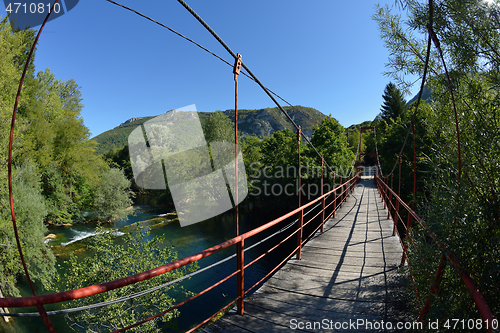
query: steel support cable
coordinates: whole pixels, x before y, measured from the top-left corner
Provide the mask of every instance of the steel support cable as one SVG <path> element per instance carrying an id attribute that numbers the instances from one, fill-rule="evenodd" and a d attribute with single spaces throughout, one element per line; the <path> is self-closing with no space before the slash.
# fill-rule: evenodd
<path id="1" fill-rule="evenodd" d="M 208 53 L 212 55 L 220 60 L 229 66 L 233 67 L 233 64 L 227 61 L 215 53 L 211 51 L 195 41 L 173 29 L 158 21 L 153 19 L 150 17 L 140 12 L 129 7 L 119 3 L 112 0 L 106 0 L 106 1 L 116 5 L 132 12 L 144 18 L 165 28 L 182 38 L 192 43 Z M 285 103 L 291 107 L 296 111 L 310 118 L 311 116 L 304 112 L 300 110 L 295 109 L 295 107 L 290 103 L 276 93 L 270 89 L 266 87 L 267 90 Z M 241 73 L 253 81 L 255 81 L 251 76 L 246 73 L 242 71 Z"/>
<path id="2" fill-rule="evenodd" d="M 181 4 L 204 26 L 206 30 L 210 32 L 215 39 L 222 45 L 231 56 L 235 59 L 238 57 L 236 55 L 229 47 L 218 35 L 184 0 L 176 0 Z M 297 130 L 299 127 L 277 101 L 272 95 L 269 91 L 243 62 L 242 66 L 253 79 L 266 93 L 281 111 Z M 304 139 L 314 150 L 320 158 L 324 158 L 303 132 L 301 134 Z M 325 161 L 325 163 L 330 170 L 330 171 L 334 171 L 332 167 Z"/>
<path id="3" fill-rule="evenodd" d="M 424 67 L 424 71 L 416 105 L 411 120 L 414 121 L 422 96 L 428 70 L 429 66 L 430 53 L 431 47 L 431 36 L 429 32 L 427 47 L 425 62 Z M 411 131 L 411 127 L 409 127 L 407 131 L 406 136 L 401 149 L 398 155 L 398 160 L 400 159 Z M 429 21 L 429 26 L 432 27 L 433 23 L 433 13 L 430 9 Z M 393 174 L 397 164 L 399 163 L 396 161 L 391 171 L 387 176 L 389 176 Z M 432 0 L 428 1 L 431 4 Z M 430 4 L 431 9 L 432 7 Z"/>
<path id="4" fill-rule="evenodd" d="M 411 266 L 410 261 L 406 260 L 412 281 L 415 293 L 417 297 L 417 303 L 419 308 L 419 312 L 421 311 L 420 298 Z M 382 195 L 382 199 L 387 206 L 387 204 L 388 199 L 386 191 L 384 191 L 382 187 L 382 182 L 385 186 L 386 184 L 379 178 L 381 177 L 377 177 L 376 180 L 376 184 L 377 188 Z M 411 236 L 411 232 L 409 231 L 408 230 L 408 234 L 412 240 L 412 244 L 416 250 L 417 253 L 422 263 L 424 263 L 423 259 L 420 255 L 420 253 L 415 245 Z M 405 258 L 404 257 L 401 266 L 402 266 Z"/>
<path id="5" fill-rule="evenodd" d="M 45 18 L 34 40 L 29 52 L 19 83 L 13 110 L 10 133 L 8 152 L 8 188 L 12 222 L 17 246 L 23 268 L 31 290 L 34 296 L 36 296 L 36 292 L 29 273 L 24 257 L 19 237 L 13 200 L 12 167 L 12 156 L 14 132 L 17 110 L 24 80 L 30 62 L 32 58 L 35 47 L 43 30 L 44 27 L 58 0 L 55 0 Z M 50 320 L 47 315 L 43 305 L 36 305 L 37 309 L 45 324 L 50 333 L 54 333 L 56 332 Z"/>
<path id="6" fill-rule="evenodd" d="M 212 54 L 220 59 L 230 65 L 229 63 L 215 54 L 204 48 L 200 45 L 184 36 L 183 36 L 172 29 L 169 28 L 156 21 L 149 18 L 133 10 L 131 10 L 142 16 L 154 22 L 163 26 L 168 29 L 184 38 L 185 38 L 197 45 L 206 51 Z M 252 79 L 258 83 L 267 93 L 271 92 L 291 106 L 290 104 L 280 97 L 273 92 L 263 86 L 257 78 L 251 73 L 247 67 L 243 64 L 244 68 L 252 75 Z M 277 104 L 280 109 L 287 117 L 292 123 L 296 128 L 297 126 L 288 115 L 275 100 L 272 96 L 270 96 L 273 101 Z M 309 143 L 318 154 L 318 155 L 322 157 L 305 135 L 304 136 L 305 140 Z M 106 0 L 108 1 L 115 4 L 127 9 L 131 9 L 115 2 L 110 0 Z M 288 227 L 283 228 L 280 232 L 284 231 L 284 230 L 288 229 L 289 225 Z M 320 205 L 318 203 L 313 209 Z M 325 162 L 330 169 L 332 168 Z M 230 54 L 234 55 L 231 51 Z M 176 282 L 172 282 L 169 284 L 171 284 Z M 258 243 L 259 245 L 262 241 Z M 56 1 L 54 4 L 58 1 L 56 0 Z M 292 224 L 296 222 L 296 221 L 292 223 Z M 13 314 L 11 315 L 15 315 L 17 314 Z M 37 38 L 38 40 L 38 35 Z M 17 99 L 16 102 L 17 104 Z"/>
<path id="7" fill-rule="evenodd" d="M 457 138 L 458 158 L 458 188 L 460 192 L 461 180 L 461 154 L 460 135 L 455 101 L 451 82 L 447 68 L 438 38 L 434 32 L 430 24 L 428 27 L 429 34 L 438 50 L 446 74 L 447 80 L 453 106 Z M 437 295 L 437 290 L 446 267 L 447 258 L 447 254 L 444 251 L 441 256 L 437 272 L 431 288 L 430 294 L 425 304 L 424 309 L 421 311 L 419 320 L 424 318 L 427 314 L 431 305 L 432 300 L 431 297 L 432 293 Z M 453 227 L 452 232 L 453 233 L 456 222 L 459 206 L 459 197 L 457 197 L 454 218 L 452 226 Z M 459 271 L 462 267 L 454 267 Z"/>
<path id="8" fill-rule="evenodd" d="M 228 65 L 232 67 L 233 65 L 221 57 L 189 38 L 183 35 L 171 28 L 139 12 L 131 8 L 111 0 L 105 0 L 107 1 L 128 10 L 133 12 L 140 16 L 145 18 L 165 28 L 199 47 L 209 53 L 216 57 Z M 262 89 L 264 89 L 269 96 L 275 103 L 278 107 L 285 115 L 294 126 L 297 130 L 297 126 L 295 123 L 287 113 L 277 102 L 270 94 L 274 95 L 290 106 L 294 110 L 299 112 L 305 115 L 311 119 L 310 115 L 299 110 L 295 109 L 293 105 L 268 88 L 263 86 L 253 74 L 254 73 L 248 72 L 252 75 L 249 75 L 242 71 L 242 74 L 260 85 Z M 235 57 L 234 53 L 229 48 L 205 22 L 191 9 L 190 12 L 194 13 L 195 17 L 203 22 L 202 24 L 213 34 L 211 35 L 217 36 L 216 38 L 228 51 L 231 55 L 231 56 Z M 315 151 L 320 157 L 323 157 L 304 134 L 302 134 L 305 140 Z M 249 71 L 248 67 L 243 63 L 243 66 L 245 70 Z M 331 165 L 330 167 L 326 161 L 325 163 L 331 171 L 333 171 Z"/>
<path id="9" fill-rule="evenodd" d="M 431 38 L 429 34 L 428 43 L 428 45 L 426 57 L 426 60 L 424 68 L 424 74 L 422 80 L 421 87 L 418 96 L 417 103 L 415 107 L 414 113 L 410 119 L 414 120 L 420 103 L 423 90 L 425 83 L 428 67 L 428 63 L 430 55 L 431 42 Z M 387 176 L 389 176 L 393 174 L 399 159 L 400 159 L 402 154 L 405 147 L 411 131 L 411 127 L 408 127 L 405 139 L 398 155 L 398 159 L 395 163 L 391 171 Z"/>
<path id="10" fill-rule="evenodd" d="M 114 332 L 121 332 L 130 328 L 138 326 L 146 322 L 161 316 L 175 308 L 173 307 L 162 312 L 129 326 L 116 331 Z M 269 239 L 277 234 L 282 232 L 298 221 L 298 219 L 273 234 L 253 245 L 244 250 L 245 251 L 249 250 Z M 315 209 L 319 204 L 309 210 L 304 216 L 305 216 Z M 234 254 L 223 261 L 233 258 L 238 254 Z M 292 253 L 284 260 L 286 260 L 293 254 L 293 250 Z M 255 285 L 245 292 L 245 294 L 255 286 Z M 262 281 L 261 279 L 256 285 Z M 195 296 L 190 299 L 193 299 L 197 296 Z M 268 273 L 264 278 L 270 274 Z M 202 322 L 198 327 L 204 323 Z M 227 305 L 224 309 L 230 305 Z M 232 274 L 233 276 L 236 272 Z M 252 263 L 248 264 L 249 265 Z"/>
<path id="11" fill-rule="evenodd" d="M 177 279 L 166 284 L 152 288 L 149 292 L 144 291 L 139 293 L 135 294 L 135 298 L 162 288 L 174 283 L 179 282 L 187 278 L 200 273 L 203 271 L 219 264 L 232 258 L 230 257 L 196 272 L 188 275 L 183 278 Z M 138 14 L 156 23 L 161 25 L 175 33 L 199 46 L 201 48 L 217 57 L 229 65 L 229 63 L 215 54 L 204 48 L 202 46 L 162 24 L 147 17 L 133 10 L 131 10 Z M 60 311 L 54 311 L 50 314 L 58 314 L 83 310 L 87 308 L 99 307 L 95 304 L 90 306 L 78 308 L 78 310 L 70 311 L 72 309 L 68 309 Z M 261 241 L 246 249 L 245 251 L 250 249 L 259 244 L 272 237 L 278 233 L 282 232 L 298 221 L 294 221 L 288 226 L 283 228 L 278 232 Z M 134 297 L 130 297 L 126 298 L 122 298 L 114 301 L 103 303 L 98 303 L 102 306 L 124 301 Z M 278 95 L 267 88 L 263 87 L 261 83 L 257 80 L 256 82 L 267 92 L 270 92 L 278 97 L 288 104 L 293 107 L 293 106 Z M 288 115 L 274 99 L 270 96 L 275 102 L 283 113 L 285 114 L 295 127 L 298 127 Z M 31 314 L 22 314 L 10 313 L 3 315 L 18 316 L 28 316 Z M 306 140 L 321 157 L 319 153 L 305 135 L 304 137 Z M 130 9 L 111 0 L 106 0 L 115 4 L 125 8 Z M 314 207 L 308 212 L 306 214 L 310 213 L 313 209 L 319 206 L 319 204 Z M 256 79 L 255 77 L 251 78 L 255 81 Z M 327 163 L 327 165 L 331 170 L 331 168 Z M 243 67 L 248 70 L 246 66 Z M 54 3 L 54 6 L 57 1 Z M 41 28 L 39 33 L 40 35 Z M 36 313 L 33 315 L 37 315 Z"/>
<path id="12" fill-rule="evenodd" d="M 111 301 L 101 302 L 85 306 L 60 310 L 50 311 L 46 312 L 48 316 L 82 311 L 106 306 L 132 299 L 142 296 L 164 288 L 173 284 L 178 283 L 188 278 L 190 278 L 234 258 L 238 254 L 233 254 L 210 265 L 191 273 L 161 285 L 126 296 L 121 297 Z M 295 220 L 271 235 L 244 249 L 244 252 L 252 249 L 279 234 L 285 231 L 298 222 L 298 219 Z M 31 313 L 0 313 L 0 316 L 23 317 L 36 317 L 41 315 L 35 311 Z M 305 213 L 304 212 L 304 217 L 309 214 L 321 204 L 321 202 Z M 325 199 L 332 195 L 330 193 Z"/>
<path id="13" fill-rule="evenodd" d="M 431 32 L 433 24 L 433 5 L 432 0 L 429 0 L 429 22 L 427 26 L 429 31 L 426 56 L 423 76 L 421 86 L 418 97 L 417 102 L 415 109 L 411 118 L 411 125 L 407 131 L 406 136 L 401 149 L 398 155 L 398 159 L 395 163 L 391 171 L 388 176 L 393 174 L 397 164 L 399 163 L 399 180 L 401 176 L 401 157 L 407 141 L 411 131 L 414 127 L 413 126 L 415 119 L 416 113 L 420 104 L 422 94 L 425 83 L 428 67 L 430 55 L 431 45 L 431 38 L 432 40 Z M 422 309 L 420 319 L 418 320 L 422 319 Z M 416 134 L 413 131 L 414 139 Z M 401 181 L 399 181 L 399 186 L 401 185 Z"/>

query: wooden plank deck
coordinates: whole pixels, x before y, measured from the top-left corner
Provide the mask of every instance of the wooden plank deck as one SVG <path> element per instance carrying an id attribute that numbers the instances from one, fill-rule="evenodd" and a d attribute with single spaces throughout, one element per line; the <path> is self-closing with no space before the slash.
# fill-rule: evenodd
<path id="1" fill-rule="evenodd" d="M 401 279 L 397 272 L 397 268 L 401 261 L 402 249 L 397 236 L 392 236 L 393 225 L 392 220 L 386 219 L 387 214 L 372 178 L 365 177 L 360 183 L 365 188 L 356 190 L 336 213 L 336 218 L 327 220 L 324 233 L 319 232 L 302 248 L 302 260 L 291 259 L 256 292 L 245 300 L 245 314 L 239 317 L 234 309 L 205 329 L 204 333 L 239 332 L 281 332 L 285 331 L 314 332 L 366 331 L 373 332 L 396 331 L 387 329 L 388 321 L 394 326 L 399 321 L 404 321 L 404 304 L 399 299 L 401 288 Z M 353 326 L 353 322 L 360 325 Z"/>

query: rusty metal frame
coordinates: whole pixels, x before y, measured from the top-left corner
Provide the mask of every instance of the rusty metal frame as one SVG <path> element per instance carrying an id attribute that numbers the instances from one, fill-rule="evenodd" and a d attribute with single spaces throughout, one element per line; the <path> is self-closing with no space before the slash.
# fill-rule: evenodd
<path id="1" fill-rule="evenodd" d="M 389 197 L 386 192 L 397 201 L 405 209 L 412 215 L 413 219 L 419 223 L 431 238 L 438 246 L 442 252 L 439 268 L 435 278 L 432 282 L 433 286 L 431 292 L 434 290 L 442 275 L 442 272 L 444 268 L 442 263 L 443 256 L 452 264 L 470 293 L 473 299 L 475 304 L 479 311 L 483 320 L 491 323 L 494 318 L 492 313 L 486 301 L 477 287 L 475 283 L 468 273 L 462 267 L 458 261 L 445 245 L 440 241 L 435 233 L 429 230 L 425 223 L 421 219 L 388 185 L 377 176 L 375 180 L 380 193 L 383 193 L 383 198 L 387 203 L 388 208 L 389 206 Z M 430 306 L 427 306 L 420 310 L 420 316 L 419 320 L 423 320 Z M 406 255 L 406 261 L 409 266 L 409 260 Z M 414 280 L 413 274 L 412 276 L 413 282 Z M 487 332 L 491 332 L 489 328 Z"/>
<path id="2" fill-rule="evenodd" d="M 120 279 L 100 284 L 62 292 L 37 296 L 14 298 L 4 298 L 0 299 L 0 307 L 18 307 L 37 306 L 62 302 L 87 297 L 136 283 L 141 281 L 146 280 L 184 266 L 209 256 L 231 246 L 236 245 L 238 254 L 237 259 L 237 269 L 232 273 L 196 295 L 160 313 L 128 327 L 121 329 L 115 332 L 120 332 L 130 328 L 135 327 L 147 321 L 158 317 L 190 301 L 207 292 L 235 275 L 241 275 L 241 279 L 238 284 L 238 297 L 234 300 L 241 304 L 238 308 L 238 312 L 242 315 L 243 309 L 244 295 L 254 288 L 274 272 L 300 248 L 307 240 L 300 239 L 300 245 L 293 249 L 289 256 L 285 259 L 256 284 L 245 291 L 243 283 L 244 269 L 265 256 L 299 231 L 299 229 L 296 230 L 288 237 L 249 264 L 244 265 L 244 241 L 277 224 L 298 213 L 302 214 L 306 208 L 310 207 L 316 203 L 321 202 L 341 188 L 344 189 L 341 196 L 342 200 L 353 190 L 359 179 L 358 176 L 354 176 L 330 191 L 284 215 L 252 230 L 231 239 L 190 256 L 183 258 L 171 263 L 137 274 Z M 338 197 L 332 196 L 332 202 L 325 206 L 325 209 L 332 205 Z M 324 224 L 320 223 L 308 238 L 309 238 Z M 320 215 L 319 213 L 305 223 L 308 224 Z M 330 215 L 340 206 L 334 206 L 334 210 Z M 211 319 L 211 317 L 198 326 L 199 326 Z"/>

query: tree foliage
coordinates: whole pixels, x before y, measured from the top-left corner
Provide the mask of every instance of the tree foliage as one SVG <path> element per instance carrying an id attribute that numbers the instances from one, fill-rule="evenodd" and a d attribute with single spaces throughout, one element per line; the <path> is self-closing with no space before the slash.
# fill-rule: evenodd
<path id="1" fill-rule="evenodd" d="M 19 237 L 30 276 L 33 281 L 41 281 L 43 286 L 49 287 L 55 275 L 55 258 L 50 249 L 44 242 L 44 235 L 47 229 L 43 222 L 47 212 L 40 185 L 40 177 L 37 172 L 36 167 L 33 163 L 27 163 L 15 169 L 13 180 L 14 205 Z M 20 293 L 16 286 L 16 281 L 24 272 L 18 251 L 14 234 L 10 212 L 10 207 L 7 193 L 3 193 L 0 199 L 0 288 L 5 296 L 19 297 Z"/>
<path id="2" fill-rule="evenodd" d="M 345 130 L 336 119 L 330 116 L 321 121 L 321 123 L 314 127 L 314 131 L 311 140 L 312 143 L 324 157 L 326 162 L 332 167 L 337 169 L 337 174 L 341 174 L 345 177 L 350 171 L 355 157 L 355 153 L 348 149 L 347 140 L 345 134 Z"/>
<path id="3" fill-rule="evenodd" d="M 18 228 L 27 265 L 32 279 L 48 286 L 53 277 L 55 259 L 50 249 L 44 242 L 44 234 L 48 231 L 43 223 L 69 223 L 83 219 L 83 213 L 99 210 L 113 211 L 112 215 L 118 214 L 117 208 L 130 205 L 129 192 L 117 178 L 113 195 L 106 193 L 104 184 L 109 184 L 109 176 L 113 171 L 106 172 L 109 168 L 101 157 L 94 155 L 95 142 L 89 139 L 90 134 L 80 115 L 82 107 L 80 88 L 74 80 L 60 81 L 48 68 L 34 75 L 33 57 L 27 71 L 17 110 L 13 146 L 14 185 L 13 192 Z M 8 197 L 7 181 L 8 147 L 11 119 L 18 86 L 27 56 L 34 40 L 34 30 L 13 30 L 6 18 L 0 18 L 0 183 L 0 260 L 0 285 L 4 295 L 19 296 L 15 284 L 22 271 L 13 234 Z M 106 203 L 93 202 L 97 192 L 99 198 L 106 197 Z"/>
<path id="4" fill-rule="evenodd" d="M 173 251 L 171 247 L 167 247 L 159 237 L 150 238 L 148 229 L 144 230 L 139 227 L 135 232 L 115 238 L 110 230 L 99 228 L 88 247 L 95 254 L 82 260 L 78 259 L 76 255 L 72 254 L 67 262 L 68 268 L 63 280 L 63 290 L 70 290 L 117 279 L 149 270 L 177 260 L 177 253 Z M 139 297 L 121 301 L 116 303 L 93 309 L 88 309 L 68 315 L 66 319 L 69 326 L 76 331 L 97 332 L 116 330 L 135 323 L 144 318 L 149 317 L 169 308 L 175 304 L 175 299 L 166 293 L 177 284 L 172 284 Z M 197 264 L 192 264 L 141 282 L 96 295 L 72 301 L 66 304 L 65 307 L 75 307 L 86 306 L 101 302 L 110 302 L 175 280 L 197 269 Z M 150 321 L 130 330 L 132 332 L 162 332 L 158 324 L 169 320 L 178 316 L 180 312 L 176 309 L 160 317 Z"/>
<path id="5" fill-rule="evenodd" d="M 8 198 L 7 177 L 8 147 L 10 128 L 10 124 L 17 88 L 28 52 L 34 37 L 34 32 L 30 30 L 20 31 L 13 31 L 8 21 L 0 18 L 0 156 L 0 230 L 0 287 L 5 296 L 20 296 L 16 284 L 17 278 L 24 274 L 14 236 L 10 211 L 10 204 Z M 47 230 L 42 223 L 47 213 L 44 196 L 42 196 L 38 171 L 32 160 L 26 159 L 25 163 L 13 168 L 13 185 L 14 203 L 21 243 L 28 269 L 33 280 L 42 282 L 45 286 L 49 285 L 55 272 L 54 267 L 55 259 L 49 248 L 44 244 L 44 234 Z M 22 151 L 27 124 L 23 122 L 22 112 L 29 104 L 30 95 L 21 96 L 19 107 L 20 120 L 14 132 L 15 141 L 13 154 L 14 158 L 18 157 Z M 28 76 L 33 74 L 34 67 L 31 62 L 28 67 Z"/>
<path id="6" fill-rule="evenodd" d="M 432 98 L 429 105 L 422 104 L 417 113 L 417 142 L 420 146 L 418 169 L 430 172 L 418 174 L 422 196 L 418 210 L 430 231 L 434 232 L 460 263 L 459 268 L 448 262 L 439 290 L 439 304 L 433 295 L 433 306 L 429 315 L 431 320 L 439 318 L 440 322 L 449 318 L 476 319 L 480 317 L 478 310 L 456 271 L 464 269 L 472 277 L 494 314 L 500 313 L 499 290 L 500 251 L 499 210 L 500 185 L 498 181 L 500 148 L 500 74 L 499 69 L 500 51 L 500 10 L 498 4 L 475 0 L 462 0 L 456 1 L 442 0 L 434 5 L 433 28 L 439 40 L 449 72 L 457 109 L 461 154 L 461 174 L 459 170 L 458 143 L 453 108 L 447 79 L 437 51 L 431 52 L 428 84 L 432 92 Z M 429 18 L 429 8 L 427 2 L 404 1 L 409 17 L 407 24 L 387 7 L 379 7 L 374 17 L 379 24 L 382 36 L 393 57 L 389 60 L 388 73 L 404 87 L 409 87 L 404 74 L 422 75 L 427 40 L 411 34 L 415 30 L 425 35 Z M 429 240 L 427 232 L 417 226 L 413 231 L 420 252 L 410 251 L 411 263 L 420 297 L 420 306 L 425 302 L 432 284 L 428 275 L 434 276 L 442 250 Z M 395 123 L 387 127 L 384 140 L 386 155 L 392 154 L 394 159 L 394 149 L 390 147 L 402 138 L 402 131 L 397 128 L 409 127 L 408 123 Z M 409 155 L 402 160 L 407 164 Z"/>
<path id="7" fill-rule="evenodd" d="M 125 209 L 131 205 L 134 193 L 130 191 L 130 181 L 125 176 L 122 170 L 113 168 L 108 170 L 102 175 L 101 180 L 94 193 L 94 201 L 95 211 L 98 217 L 106 221 L 110 221 L 127 215 Z"/>
<path id="8" fill-rule="evenodd" d="M 297 165 L 298 161 L 297 144 L 297 135 L 288 129 L 275 132 L 270 137 L 266 137 L 263 142 L 261 147 L 262 157 L 262 164 L 266 166 L 274 167 L 278 166 L 282 167 L 293 166 Z"/>
<path id="9" fill-rule="evenodd" d="M 382 95 L 384 101 L 381 110 L 381 118 L 387 122 L 391 120 L 397 120 L 398 117 L 404 120 L 406 113 L 406 102 L 401 91 L 391 82 L 385 87 L 383 97 Z"/>
<path id="10" fill-rule="evenodd" d="M 209 143 L 214 142 L 234 142 L 234 123 L 230 119 L 230 118 L 220 111 L 214 111 L 208 118 L 204 120 L 202 124 L 203 130 L 205 136 L 205 140 Z"/>

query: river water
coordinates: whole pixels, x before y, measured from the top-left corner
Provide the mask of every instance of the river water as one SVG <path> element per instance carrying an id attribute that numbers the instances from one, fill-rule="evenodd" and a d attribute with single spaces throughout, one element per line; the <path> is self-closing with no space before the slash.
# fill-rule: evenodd
<path id="1" fill-rule="evenodd" d="M 142 205 L 133 207 L 133 213 L 126 218 L 105 226 L 118 238 L 131 230 L 131 225 L 143 221 L 151 226 L 151 236 L 161 236 L 167 245 L 174 246 L 174 250 L 178 252 L 178 258 L 183 258 L 230 239 L 235 236 L 234 212 L 230 211 L 215 218 L 181 228 L 174 212 L 159 208 Z M 236 278 L 234 277 L 207 293 L 179 308 L 180 316 L 162 327 L 163 332 L 183 332 L 209 317 L 236 297 Z M 95 224 L 76 224 L 70 227 L 51 227 L 49 232 L 57 235 L 56 239 L 48 241 L 57 256 L 57 262 L 60 273 L 64 272 L 64 261 L 68 259 L 68 253 L 74 252 L 81 256 L 88 255 L 84 245 L 95 236 Z M 289 254 L 297 239 L 293 237 L 276 250 L 245 270 L 245 289 L 256 283 Z M 182 282 L 181 285 L 186 289 L 196 293 L 201 291 L 233 272 L 236 268 L 236 259 L 234 258 Z M 264 209 L 254 209 L 252 213 L 248 209 L 240 208 L 240 229 L 244 232 L 266 223 L 295 207 L 286 205 L 280 208 L 270 207 Z M 44 324 L 39 317 L 12 318 L 11 323 L 5 324 L 0 318 L 0 332 L 13 333 L 45 331 Z M 291 233 L 297 227 L 291 227 L 245 253 L 245 263 L 249 262 Z M 233 246 L 203 259 L 198 262 L 200 268 L 210 265 L 235 253 L 237 247 Z M 274 228 L 244 242 L 245 248 L 290 224 L 296 217 L 284 221 Z M 73 332 L 66 324 L 64 315 L 55 315 L 50 317 L 59 333 Z M 179 302 L 188 297 L 174 290 L 167 292 Z M 20 309 L 8 309 L 13 312 L 36 312 L 35 308 Z M 22 296 L 31 296 L 26 284 L 22 284 Z M 58 305 L 45 306 L 47 310 L 60 309 Z M 37 291 L 43 289 L 39 285 Z"/>

